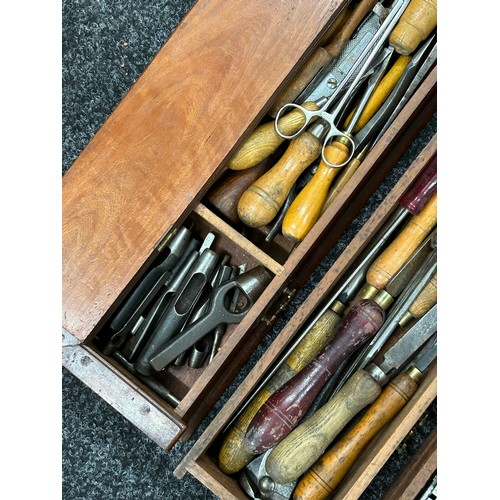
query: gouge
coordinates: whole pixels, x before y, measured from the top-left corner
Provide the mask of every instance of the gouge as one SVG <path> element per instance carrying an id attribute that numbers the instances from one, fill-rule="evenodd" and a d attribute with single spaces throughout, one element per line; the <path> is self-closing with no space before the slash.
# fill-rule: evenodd
<path id="1" fill-rule="evenodd" d="M 318 393 L 332 374 L 352 352 L 372 337 L 382 325 L 385 317 L 384 310 L 372 300 L 367 300 L 362 302 L 345 316 L 336 334 L 319 355 L 264 402 L 248 427 L 244 442 L 246 449 L 255 454 L 261 453 L 272 447 L 292 431 L 304 415 Z"/>
<path id="2" fill-rule="evenodd" d="M 380 366 L 370 364 L 367 369 L 356 371 L 335 397 L 322 407 L 312 416 L 297 427 L 284 439 L 274 447 L 267 460 L 266 469 L 275 482 L 284 484 L 296 480 L 314 464 L 328 446 L 356 414 L 379 396 L 382 387 L 396 374 L 405 367 L 409 360 L 421 349 L 424 344 L 436 331 L 437 306 L 435 306 L 398 341 L 386 354 Z"/>
<path id="3" fill-rule="evenodd" d="M 364 448 L 379 431 L 398 414 L 415 393 L 427 369 L 436 358 L 437 350 L 437 333 L 427 341 L 426 345 L 411 363 L 410 367 L 404 372 L 393 378 L 363 416 L 350 431 L 330 448 L 306 473 L 298 483 L 293 496 L 294 500 L 322 500 L 327 498 L 339 484 Z M 385 385 L 385 378 L 380 379 L 376 374 L 376 379 L 381 386 Z M 379 374 L 378 370 L 374 369 L 375 373 Z"/>
<path id="4" fill-rule="evenodd" d="M 280 94 L 268 112 L 270 116 L 275 117 L 280 108 L 285 104 L 290 102 L 294 102 L 299 95 L 316 74 L 324 67 L 328 65 L 339 56 L 351 37 L 354 31 L 365 17 L 374 7 L 378 0 L 362 0 L 351 9 L 345 8 L 334 23 L 339 27 L 339 20 L 343 24 L 330 42 L 316 49 L 285 89 Z"/>
<path id="5" fill-rule="evenodd" d="M 412 0 L 398 22 L 390 36 L 389 42 L 399 54 L 411 54 L 416 48 L 437 26 L 437 0 Z"/>
<path id="6" fill-rule="evenodd" d="M 245 191 L 238 202 L 238 216 L 243 223 L 251 227 L 261 227 L 267 225 L 275 218 L 300 174 L 318 158 L 321 152 L 321 141 L 326 129 L 326 124 L 321 120 L 312 125 L 304 132 L 291 141 L 286 151 L 276 164 Z"/>

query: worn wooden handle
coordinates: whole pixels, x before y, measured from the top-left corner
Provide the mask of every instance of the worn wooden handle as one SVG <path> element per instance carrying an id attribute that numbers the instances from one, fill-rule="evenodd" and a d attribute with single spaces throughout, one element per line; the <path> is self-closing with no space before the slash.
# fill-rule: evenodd
<path id="1" fill-rule="evenodd" d="M 400 78 L 404 70 L 411 59 L 411 56 L 401 55 L 395 62 L 393 65 L 377 86 L 365 106 L 353 129 L 354 134 L 355 133 L 359 132 L 368 122 L 378 110 L 393 89 Z M 346 120 L 345 128 L 347 128 L 354 110 Z"/>
<path id="2" fill-rule="evenodd" d="M 384 390 L 371 406 L 359 422 L 353 427 L 351 431 L 347 434 L 325 453 L 303 477 L 298 484 L 294 492 L 293 500 L 319 500 L 326 499 L 338 485 L 369 441 L 389 422 L 397 415 L 415 393 L 418 386 L 417 382 L 405 372 L 397 376 Z"/>
<path id="3" fill-rule="evenodd" d="M 389 43 L 400 54 L 407 55 L 412 53 L 422 41 L 426 39 L 434 28 L 437 26 L 437 0 L 412 0 L 402 15 L 398 23 L 390 34 Z"/>
<path id="4" fill-rule="evenodd" d="M 228 168 L 234 170 L 242 170 L 253 167 L 276 151 L 278 147 L 282 144 L 284 140 L 281 136 L 276 133 L 274 120 L 260 125 L 255 129 L 249 137 L 240 147 L 228 162 Z M 305 123 L 305 115 L 299 110 L 296 109 L 280 117 L 278 124 L 280 132 L 286 135 L 291 135 L 299 130 Z M 306 102 L 302 106 L 311 111 L 317 110 L 318 106 L 313 102 Z"/>
<path id="5" fill-rule="evenodd" d="M 437 192 L 429 200 L 419 214 L 412 216 L 400 233 L 373 263 L 367 273 L 366 279 L 369 284 L 378 289 L 383 289 L 392 277 L 404 264 L 418 246 L 425 238 L 435 226 L 437 222 Z"/>
<path id="6" fill-rule="evenodd" d="M 279 211 L 292 187 L 301 173 L 317 159 L 321 152 L 321 144 L 317 137 L 310 133 L 305 131 L 291 141 L 287 149 L 277 164 L 251 185 L 249 189 L 243 193 L 238 204 L 238 216 L 243 223 L 251 227 L 262 227 L 272 221 Z"/>
<path id="7" fill-rule="evenodd" d="M 310 180 L 297 196 L 288 210 L 284 218 L 282 226 L 282 232 L 285 237 L 294 241 L 302 241 L 312 228 L 320 216 L 331 184 L 340 169 L 331 167 L 321 161 L 316 172 Z M 349 155 L 349 148 L 344 144 L 336 140 L 325 148 L 325 156 L 330 163 L 340 165 L 346 161 Z"/>
<path id="8" fill-rule="evenodd" d="M 437 274 L 436 272 L 429 282 L 424 288 L 417 298 L 412 304 L 409 309 L 409 311 L 413 317 L 417 319 L 422 317 L 432 307 L 437 303 Z"/>
<path id="9" fill-rule="evenodd" d="M 261 453 L 273 447 L 292 431 L 304 416 L 320 390 L 347 357 L 376 333 L 383 323 L 385 315 L 383 309 L 373 301 L 369 300 L 362 302 L 345 316 L 341 325 L 336 335 L 325 347 L 319 356 L 315 358 L 305 367 L 271 396 L 262 406 L 256 414 L 249 426 L 245 438 L 245 446 L 254 453 Z"/>
<path id="10" fill-rule="evenodd" d="M 361 164 L 364 157 L 357 157 L 352 158 L 348 164 L 344 167 L 336 178 L 328 193 L 323 208 L 323 212 L 327 209 L 350 179 L 355 172 Z"/>
<path id="11" fill-rule="evenodd" d="M 301 424 L 272 450 L 266 463 L 266 469 L 270 476 L 278 483 L 282 484 L 294 481 L 310 468 L 349 421 L 363 408 L 375 400 L 381 391 L 380 386 L 368 372 L 360 370 L 353 374 L 336 396 L 321 408 L 311 417 Z"/>
<path id="12" fill-rule="evenodd" d="M 219 452 L 219 467 L 226 474 L 236 473 L 248 464 L 255 455 L 244 447 L 244 436 L 251 421 L 264 402 L 278 389 L 309 363 L 325 346 L 334 336 L 343 318 L 330 309 L 327 309 L 288 357 L 261 391 L 255 397 L 238 418 L 228 432 Z"/>

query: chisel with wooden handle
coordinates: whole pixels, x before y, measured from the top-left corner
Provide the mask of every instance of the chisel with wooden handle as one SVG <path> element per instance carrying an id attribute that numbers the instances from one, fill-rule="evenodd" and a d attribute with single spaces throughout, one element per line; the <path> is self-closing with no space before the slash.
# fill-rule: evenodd
<path id="1" fill-rule="evenodd" d="M 322 119 L 311 125 L 308 129 L 292 140 L 284 154 L 276 164 L 245 191 L 239 201 L 237 210 L 240 220 L 249 227 L 261 227 L 267 225 L 275 218 L 294 184 L 303 171 L 313 163 L 321 155 L 322 145 L 322 139 L 326 130 L 326 125 Z"/>
<path id="2" fill-rule="evenodd" d="M 372 364 L 365 370 L 356 371 L 338 393 L 312 416 L 297 427 L 284 439 L 274 447 L 267 460 L 266 469 L 274 481 L 281 484 L 292 482 L 298 478 L 312 466 L 320 457 L 329 445 L 355 415 L 378 397 L 384 385 L 400 371 L 436 331 L 437 306 L 435 306 L 402 337 L 386 354 L 380 366 Z"/>
<path id="3" fill-rule="evenodd" d="M 297 485 L 293 495 L 293 500 L 322 500 L 327 498 L 337 487 L 365 447 L 376 434 L 402 410 L 415 393 L 427 369 L 435 360 L 437 352 L 437 333 L 427 341 L 426 345 L 412 362 L 409 368 L 392 379 L 363 416 L 349 432 L 337 442 L 306 472 Z M 380 380 L 380 386 L 384 385 L 384 380 Z"/>
<path id="4" fill-rule="evenodd" d="M 342 26 L 337 32 L 330 42 L 317 48 L 300 69 L 298 73 L 280 94 L 268 112 L 270 116 L 275 117 L 280 108 L 287 103 L 294 102 L 299 95 L 316 74 L 325 66 L 329 64 L 339 56 L 355 30 L 367 14 L 373 9 L 378 0 L 362 0 L 350 11 L 348 7 L 340 14 L 335 23 L 338 27 L 339 22 L 343 22 Z"/>
<path id="5" fill-rule="evenodd" d="M 384 310 L 375 302 L 370 299 L 362 302 L 345 316 L 335 336 L 326 346 L 320 354 L 269 398 L 264 403 L 256 414 L 249 426 L 245 435 L 245 447 L 252 453 L 256 454 L 261 453 L 272 447 L 291 432 L 305 414 L 316 396 L 332 374 L 352 352 L 372 337 L 383 324 L 385 316 Z"/>
<path id="6" fill-rule="evenodd" d="M 416 48 L 437 26 L 437 0 L 412 0 L 402 15 L 398 23 L 395 27 L 389 38 L 390 45 L 394 47 L 397 53 L 405 55 L 412 53 Z"/>

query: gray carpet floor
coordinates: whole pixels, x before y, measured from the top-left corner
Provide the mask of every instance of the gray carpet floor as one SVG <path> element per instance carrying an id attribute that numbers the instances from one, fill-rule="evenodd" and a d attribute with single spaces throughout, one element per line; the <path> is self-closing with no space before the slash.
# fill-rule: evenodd
<path id="1" fill-rule="evenodd" d="M 182 481 L 174 477 L 172 472 L 185 454 L 237 387 L 268 345 L 375 209 L 436 130 L 435 116 L 422 132 L 410 149 L 321 264 L 276 325 L 273 331 L 249 360 L 189 442 L 178 442 L 170 452 L 164 452 L 111 407 L 64 368 L 62 372 L 62 470 L 63 476 L 62 491 L 64 500 L 172 499 L 177 498 L 207 499 L 216 498 L 211 492 L 188 474 Z M 63 0 L 62 111 L 62 170 L 64 174 L 189 10 L 194 1 L 99 0 Z M 365 500 L 381 498 L 384 490 L 435 425 L 435 403 L 432 408 L 430 421 L 403 452 L 391 459 L 363 496 Z"/>

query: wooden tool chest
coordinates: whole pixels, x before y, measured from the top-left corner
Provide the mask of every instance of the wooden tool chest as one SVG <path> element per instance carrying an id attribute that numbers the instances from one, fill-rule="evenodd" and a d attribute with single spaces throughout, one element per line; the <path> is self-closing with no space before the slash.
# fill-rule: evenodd
<path id="1" fill-rule="evenodd" d="M 206 195 L 227 170 L 227 161 L 259 122 L 263 120 L 276 95 L 286 85 L 348 2 L 336 0 L 321 2 L 219 2 L 199 1 L 63 178 L 63 365 L 166 451 L 180 438 L 189 438 L 285 308 L 435 112 L 437 69 L 433 69 L 337 198 L 296 248 L 280 236 L 271 244 L 265 244 L 262 229 L 243 234 L 208 205 Z M 156 260 L 169 237 L 188 220 L 193 222 L 196 235 L 216 234 L 215 248 L 230 255 L 232 264 L 263 265 L 274 277 L 240 324 L 229 326 L 215 360 L 203 369 L 171 368 L 160 379 L 180 404 L 172 405 L 102 351 L 99 341 L 115 311 Z M 246 498 L 234 479 L 222 474 L 213 458 L 216 441 L 228 420 L 291 339 L 325 297 L 388 216 L 403 193 L 434 154 L 437 147 L 435 136 L 293 317 L 175 471 L 180 478 L 188 471 L 222 498 Z M 343 491 L 356 499 L 436 395 L 436 372 L 431 372 L 403 413 L 372 444 L 350 476 Z"/>

